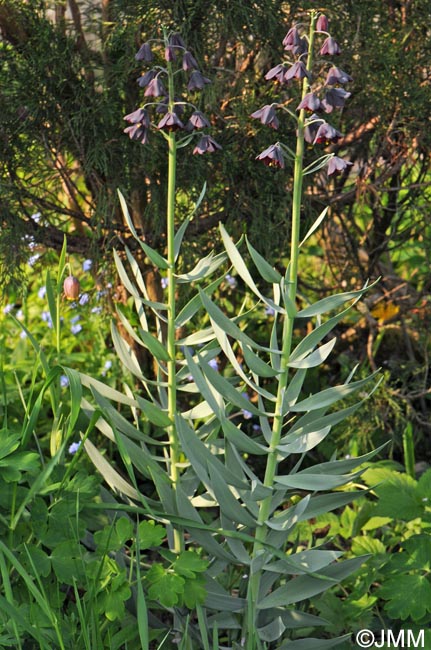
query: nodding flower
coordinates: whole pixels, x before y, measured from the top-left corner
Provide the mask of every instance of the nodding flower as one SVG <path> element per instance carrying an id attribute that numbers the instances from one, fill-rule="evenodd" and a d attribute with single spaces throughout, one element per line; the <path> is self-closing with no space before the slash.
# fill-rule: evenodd
<path id="1" fill-rule="evenodd" d="M 63 289 L 65 297 L 69 300 L 75 300 L 79 297 L 80 289 L 80 285 L 79 280 L 74 276 L 70 275 L 64 280 Z"/>
<path id="2" fill-rule="evenodd" d="M 262 124 L 267 125 L 277 130 L 279 126 L 279 121 L 276 115 L 275 107 L 271 104 L 272 105 L 267 105 L 251 114 L 251 117 L 260 120 Z"/>
<path id="3" fill-rule="evenodd" d="M 262 161 L 265 165 L 275 167 L 284 168 L 284 160 L 283 155 L 280 144 L 278 143 L 272 145 L 266 149 L 260 154 L 255 158 Z"/>

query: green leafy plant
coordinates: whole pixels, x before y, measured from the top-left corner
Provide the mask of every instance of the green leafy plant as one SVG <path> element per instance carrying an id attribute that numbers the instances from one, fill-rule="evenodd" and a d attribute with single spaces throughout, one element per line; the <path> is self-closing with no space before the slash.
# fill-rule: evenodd
<path id="1" fill-rule="evenodd" d="M 331 623 L 328 629 L 335 635 L 347 631 L 355 632 L 365 628 L 377 631 L 387 628 L 396 632 L 402 629 L 410 629 L 414 632 L 425 631 L 425 642 L 429 641 L 429 624 L 431 619 L 429 554 L 431 522 L 429 500 L 431 496 L 431 470 L 427 471 L 417 480 L 404 473 L 393 463 L 384 462 L 368 468 L 361 477 L 364 484 L 371 489 L 371 493 L 345 508 L 339 517 L 331 519 L 326 516 L 302 524 L 299 537 L 306 546 L 318 533 L 323 544 L 327 538 L 337 548 L 345 550 L 352 557 L 370 554 L 370 560 L 344 583 L 342 590 L 336 588 L 317 598 L 312 603 L 318 613 Z"/>
<path id="2" fill-rule="evenodd" d="M 134 304 L 139 323 L 134 326 L 122 309 L 117 310 L 121 329 L 113 322 L 112 336 L 117 355 L 139 385 L 121 392 L 82 372 L 79 377 L 87 395 L 82 402 L 84 412 L 97 430 L 115 444 L 128 478 L 87 437 L 83 447 L 111 488 L 136 505 L 128 506 L 153 521 L 168 523 L 167 549 L 158 549 L 165 561 L 153 563 L 146 576 L 140 553 L 136 558 L 135 570 L 142 601 L 156 599 L 161 613 L 152 625 L 170 632 L 170 643 L 180 642 L 182 648 L 243 647 L 252 650 L 301 647 L 300 631 L 325 624 L 299 605 L 355 572 L 368 555 L 339 561 L 340 553 L 313 546 L 304 552 L 292 539 L 298 523 L 339 508 L 359 496 L 357 492 L 332 491 L 358 479 L 363 464 L 375 454 L 309 465 L 308 452 L 328 436 L 333 426 L 358 409 L 373 390 L 375 374 L 355 381 L 353 370 L 343 383 L 309 395 L 306 391 L 307 372 L 325 364 L 336 342 L 326 338 L 368 288 L 337 294 L 304 306 L 297 293 L 300 247 L 326 217 L 327 208 L 303 237 L 300 222 L 304 176 L 328 166 L 328 173 L 342 172 L 349 163 L 328 152 L 307 163 L 305 143 L 326 145 L 341 135 L 321 117 L 305 115 L 316 98 L 311 89 L 315 38 L 327 35 L 320 49 L 320 55 L 338 53 L 339 46 L 327 33 L 327 19 L 312 11 L 307 35 L 299 24 L 289 31 L 284 45 L 297 59 L 273 68 L 267 76 L 286 84 L 299 78 L 302 90 L 298 112 L 291 111 L 282 101 L 252 115 L 275 127 L 275 107 L 287 111 L 296 126 L 296 150 L 277 142 L 257 157 L 267 165 L 283 168 L 285 155 L 294 162 L 290 260 L 284 274 L 269 264 L 245 237 L 235 244 L 224 227 L 219 227 L 225 252 L 208 254 L 192 269 L 180 268 L 182 239 L 203 198 L 203 190 L 184 222 L 176 222 L 176 170 L 178 151 L 197 136 L 199 140 L 193 152 L 200 155 L 220 148 L 211 137 L 195 131 L 210 126 L 208 121 L 179 89 L 185 71 L 188 75 L 187 93 L 202 89 L 208 83 L 179 35 L 165 32 L 161 43 L 164 59 L 139 79 L 151 101 L 127 116 L 127 135 L 147 146 L 150 136 L 152 107 L 164 115 L 156 127 L 166 140 L 168 153 L 166 252 L 161 254 L 150 247 L 133 225 L 124 197 L 119 195 L 124 217 L 147 262 L 165 276 L 166 302 L 151 298 L 137 257 L 127 247 L 124 255 L 114 254 L 118 273 Z M 217 288 L 232 275 L 243 282 L 255 303 L 230 316 L 213 300 Z M 349 93 L 338 87 L 351 78 L 334 66 L 326 76 L 327 91 L 321 105 L 328 112 L 343 105 Z M 268 341 L 255 340 L 247 328 L 251 313 L 265 308 L 272 319 Z M 155 359 L 156 376 L 145 376 L 136 355 L 140 346 L 148 350 Z M 294 321 L 301 317 L 315 322 L 306 336 L 297 340 Z M 152 63 L 156 48 L 149 40 L 140 49 L 136 59 Z M 346 396 L 359 395 L 357 401 L 346 408 L 335 408 Z M 192 321 L 198 312 L 207 316 L 203 329 L 196 329 Z M 227 275 L 216 272 L 227 260 L 231 265 Z M 182 113 L 193 110 L 186 129 Z M 307 643 L 322 646 L 322 640 L 307 638 Z M 252 436 L 245 426 L 250 419 L 254 424 Z M 329 640 L 330 647 L 345 641 L 341 638 Z M 182 302 L 181 289 L 187 289 L 188 300 Z M 176 67 L 181 57 L 183 71 Z"/>

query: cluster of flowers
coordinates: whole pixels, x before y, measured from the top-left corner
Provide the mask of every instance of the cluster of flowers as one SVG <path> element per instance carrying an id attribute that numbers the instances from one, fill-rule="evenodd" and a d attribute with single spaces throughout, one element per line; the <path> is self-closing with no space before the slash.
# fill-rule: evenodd
<path id="1" fill-rule="evenodd" d="M 152 126 L 149 108 L 155 105 L 155 113 L 162 116 L 155 128 L 163 132 L 169 132 L 181 130 L 187 135 L 191 135 L 194 131 L 209 128 L 210 124 L 205 115 L 192 104 L 174 96 L 173 85 L 174 74 L 182 69 L 188 75 L 187 92 L 201 91 L 211 81 L 203 76 L 193 55 L 186 47 L 184 41 L 178 33 L 173 33 L 164 37 L 164 58 L 167 63 L 167 67 L 157 65 L 140 76 L 137 81 L 139 86 L 145 89 L 144 96 L 148 98 L 156 98 L 157 102 L 151 101 L 124 117 L 129 124 L 123 131 L 133 140 L 147 144 L 150 127 Z M 193 150 L 194 154 L 212 153 L 221 148 L 219 144 L 209 135 L 200 133 L 200 138 Z M 151 44 L 161 42 L 152 38 L 141 46 L 135 57 L 137 61 L 149 63 L 155 59 Z M 193 111 L 186 122 L 184 119 L 184 113 L 190 106 Z M 175 61 L 178 65 L 178 71 L 172 72 L 172 65 Z M 167 84 L 162 83 L 167 79 Z"/>
<path id="2" fill-rule="evenodd" d="M 346 91 L 342 86 L 353 80 L 346 72 L 332 65 L 327 73 L 323 85 L 324 94 L 322 98 L 311 88 L 312 78 L 312 72 L 306 68 L 303 58 L 308 56 L 308 39 L 302 35 L 298 26 L 293 26 L 286 35 L 283 41 L 283 48 L 299 58 L 293 63 L 281 63 L 272 68 L 264 77 L 268 80 L 272 80 L 284 85 L 289 85 L 294 79 L 301 80 L 307 79 L 309 93 L 305 94 L 296 108 L 297 111 L 306 111 L 312 115 L 305 121 L 304 140 L 311 145 L 336 143 L 342 135 L 319 114 L 324 113 L 329 114 L 335 109 L 342 109 L 351 93 Z M 332 56 L 341 54 L 340 47 L 336 40 L 328 34 L 328 18 L 320 13 L 316 23 L 316 33 L 327 35 L 318 53 L 322 56 Z M 275 143 L 256 157 L 267 165 L 284 168 L 283 148 L 280 143 Z M 281 104 L 273 103 L 254 112 L 251 116 L 274 129 L 278 129 L 279 125 L 276 109 Z M 345 169 L 350 163 L 334 155 L 328 162 L 328 175 L 337 173 Z"/>

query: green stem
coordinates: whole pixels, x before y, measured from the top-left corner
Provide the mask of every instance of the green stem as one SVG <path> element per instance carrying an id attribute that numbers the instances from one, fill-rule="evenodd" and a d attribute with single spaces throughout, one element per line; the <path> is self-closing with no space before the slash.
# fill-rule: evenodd
<path id="1" fill-rule="evenodd" d="M 289 372 L 288 363 L 291 351 L 294 319 L 296 315 L 289 309 L 283 325 L 280 373 L 274 414 L 273 425 L 263 484 L 272 489 L 278 465 L 278 456 L 277 447 L 280 442 L 284 417 L 283 410 L 283 399 L 288 384 Z M 301 110 L 297 119 L 297 136 L 294 167 L 293 196 L 291 236 L 291 249 L 287 295 L 289 304 L 294 306 L 296 302 L 298 270 L 300 225 L 303 179 L 305 111 Z M 267 528 L 265 524 L 271 513 L 272 497 L 271 495 L 260 502 L 255 539 L 252 555 L 254 559 L 262 550 L 267 534 Z M 311 18 L 309 36 L 309 46 L 306 69 L 311 72 L 313 61 L 313 46 L 317 14 L 313 11 Z M 258 601 L 261 575 L 261 570 L 250 577 L 249 588 L 251 596 L 249 600 L 255 608 Z M 249 612 L 248 621 L 248 637 L 247 650 L 255 650 L 255 644 L 253 640 L 255 624 L 255 613 Z M 309 91 L 309 82 L 306 77 L 303 82 L 302 93 L 302 99 Z"/>
<path id="2" fill-rule="evenodd" d="M 174 420 L 177 409 L 176 400 L 176 358 L 175 335 L 176 301 L 175 254 L 174 244 L 175 232 L 175 205 L 176 183 L 176 167 L 177 145 L 175 133 L 170 131 L 167 138 L 168 146 L 168 176 L 167 199 L 167 248 L 168 270 L 167 274 L 168 284 L 168 312 L 167 335 L 167 349 L 169 356 L 169 360 L 167 364 L 168 376 L 168 414 L 172 423 L 168 429 L 170 458 L 169 471 L 174 492 L 179 481 L 179 442 Z M 174 104 L 174 92 L 173 75 L 171 65 L 168 64 L 169 111 L 173 110 Z M 173 550 L 178 553 L 183 549 L 183 539 L 181 533 L 178 529 L 173 529 Z"/>

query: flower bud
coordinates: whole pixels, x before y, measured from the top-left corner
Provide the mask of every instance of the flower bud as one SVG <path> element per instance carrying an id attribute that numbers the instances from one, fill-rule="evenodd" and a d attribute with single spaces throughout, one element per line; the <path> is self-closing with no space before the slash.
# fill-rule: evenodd
<path id="1" fill-rule="evenodd" d="M 324 14 L 320 14 L 317 20 L 316 27 L 316 31 L 319 32 L 328 32 L 329 22 L 327 18 Z"/>
<path id="2" fill-rule="evenodd" d="M 79 297 L 80 289 L 80 285 L 79 280 L 75 276 L 69 275 L 64 281 L 63 288 L 65 297 L 69 300 L 75 300 Z"/>

